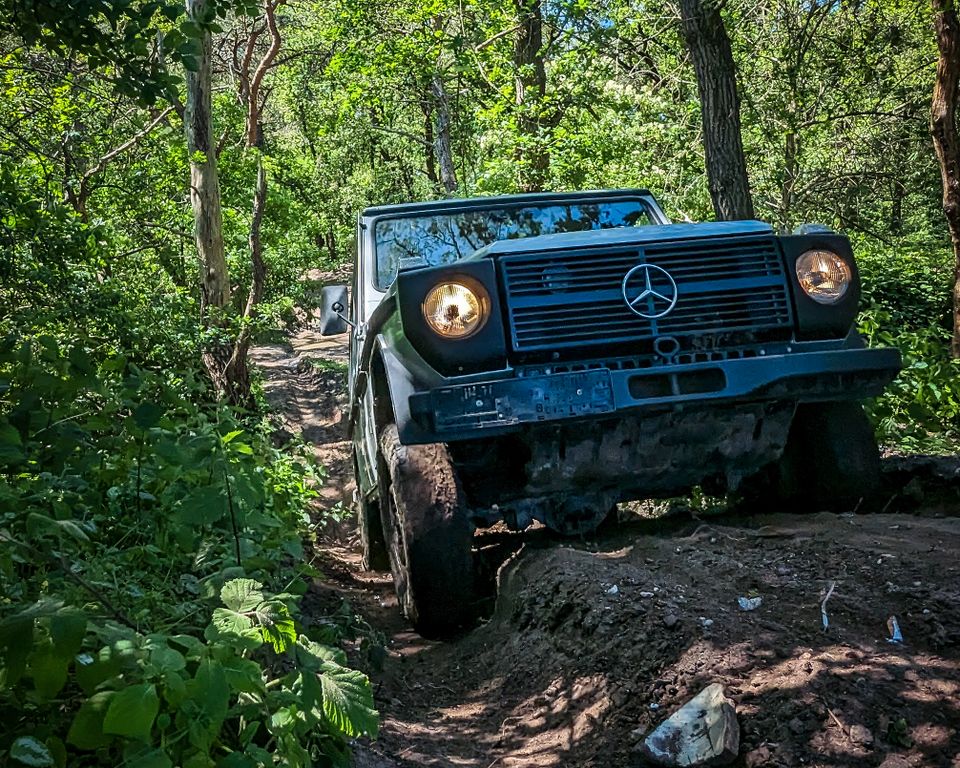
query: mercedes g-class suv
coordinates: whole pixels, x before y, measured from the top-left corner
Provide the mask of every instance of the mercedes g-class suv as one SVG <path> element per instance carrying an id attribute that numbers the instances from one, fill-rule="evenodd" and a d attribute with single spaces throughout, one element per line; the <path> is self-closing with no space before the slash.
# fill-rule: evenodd
<path id="1" fill-rule="evenodd" d="M 476 608 L 473 530 L 502 521 L 517 531 L 536 521 L 567 535 L 590 531 L 622 500 L 682 494 L 698 484 L 720 492 L 746 492 L 777 509 L 802 500 L 807 509 L 851 509 L 875 489 L 879 471 L 877 444 L 858 400 L 878 394 L 900 369 L 900 355 L 895 349 L 867 349 L 854 328 L 861 288 L 848 238 L 814 226 L 784 237 L 759 221 L 672 224 L 647 190 L 621 190 L 486 197 L 374 207 L 360 215 L 353 289 L 330 285 L 321 291 L 321 333 L 350 333 L 349 424 L 357 482 L 359 524 L 366 567 L 391 570 L 404 613 L 423 634 L 443 634 L 468 624 Z"/>

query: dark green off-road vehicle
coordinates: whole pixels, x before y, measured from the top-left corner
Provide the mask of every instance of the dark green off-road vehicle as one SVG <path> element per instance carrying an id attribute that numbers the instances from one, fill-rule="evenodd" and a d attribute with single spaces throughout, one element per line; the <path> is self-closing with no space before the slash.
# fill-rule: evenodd
<path id="1" fill-rule="evenodd" d="M 879 393 L 901 367 L 896 349 L 867 349 L 853 326 L 861 292 L 848 238 L 818 228 L 783 237 L 759 221 L 672 224 L 646 190 L 626 190 L 449 200 L 368 208 L 360 217 L 354 285 L 323 288 L 320 329 L 325 333 L 350 332 L 349 419 L 358 488 L 359 523 L 367 567 L 391 568 L 402 608 L 421 633 L 443 634 L 469 623 L 476 605 L 472 541 L 475 528 L 501 522 L 520 530 L 535 520 L 568 535 L 590 531 L 622 500 L 681 494 L 696 485 L 752 495 L 782 506 L 802 500 L 809 509 L 854 508 L 878 483 L 878 451 L 859 399 Z"/>

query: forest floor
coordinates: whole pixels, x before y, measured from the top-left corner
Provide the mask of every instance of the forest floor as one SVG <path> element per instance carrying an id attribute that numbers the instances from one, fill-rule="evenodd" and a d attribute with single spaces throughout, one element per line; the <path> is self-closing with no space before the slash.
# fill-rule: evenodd
<path id="1" fill-rule="evenodd" d="M 365 768 L 421 766 L 487 768 L 640 765 L 635 748 L 649 730 L 706 685 L 720 681 L 736 704 L 743 736 L 738 766 L 960 766 L 960 475 L 955 464 L 891 458 L 885 461 L 891 500 L 884 515 L 829 514 L 696 517 L 680 504 L 659 518 L 620 525 L 593 540 L 561 541 L 537 533 L 488 535 L 478 540 L 489 571 L 500 573 L 487 617 L 476 629 L 450 642 L 432 642 L 415 635 L 401 616 L 388 573 L 363 573 L 352 522 L 326 526 L 314 544 L 314 564 L 324 573 L 304 600 L 304 612 L 332 613 L 345 601 L 385 640 L 386 660 L 375 668 L 359 652 L 354 660 L 370 674 L 383 721 L 379 740 L 355 745 L 356 765 Z M 327 339 L 303 329 L 282 345 L 258 347 L 253 355 L 263 372 L 266 395 L 291 434 L 303 434 L 329 472 L 317 509 L 349 509 L 354 484 L 345 425 L 346 336 Z M 763 598 L 759 608 L 745 613 L 737 605 L 739 596 Z M 890 643 L 889 618 L 896 616 L 904 642 Z M 830 628 L 824 629 L 820 604 L 832 584 L 834 589 L 826 605 Z"/>

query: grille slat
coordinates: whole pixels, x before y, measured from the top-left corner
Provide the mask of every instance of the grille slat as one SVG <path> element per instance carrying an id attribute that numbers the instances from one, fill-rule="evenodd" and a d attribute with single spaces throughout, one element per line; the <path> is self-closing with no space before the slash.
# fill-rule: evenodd
<path id="1" fill-rule="evenodd" d="M 513 351 L 520 352 L 647 340 L 663 335 L 686 336 L 735 332 L 783 329 L 786 336 L 793 324 L 784 266 L 775 240 L 770 235 L 659 244 L 623 251 L 576 251 L 506 255 L 500 261 L 508 302 Z M 636 265 L 645 262 L 667 269 L 677 284 L 678 302 L 669 315 L 653 320 L 637 316 L 627 307 L 620 290 L 625 274 Z"/>

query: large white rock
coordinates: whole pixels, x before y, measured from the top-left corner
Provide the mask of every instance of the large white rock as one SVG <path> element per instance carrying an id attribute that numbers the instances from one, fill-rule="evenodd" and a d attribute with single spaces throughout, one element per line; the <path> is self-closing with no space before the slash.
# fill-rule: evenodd
<path id="1" fill-rule="evenodd" d="M 676 711 L 647 737 L 640 748 L 641 755 L 650 763 L 661 766 L 716 766 L 727 765 L 735 760 L 739 751 L 739 727 L 733 702 L 726 698 L 722 684 L 716 683 L 706 688 Z"/>

